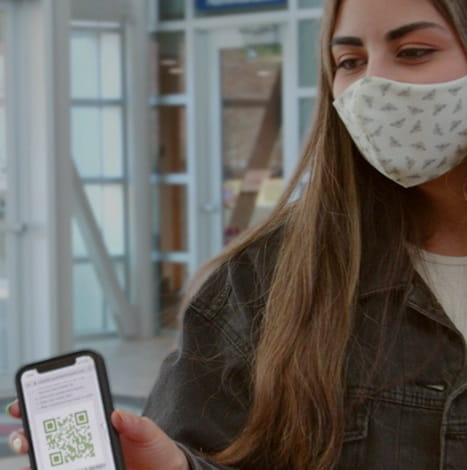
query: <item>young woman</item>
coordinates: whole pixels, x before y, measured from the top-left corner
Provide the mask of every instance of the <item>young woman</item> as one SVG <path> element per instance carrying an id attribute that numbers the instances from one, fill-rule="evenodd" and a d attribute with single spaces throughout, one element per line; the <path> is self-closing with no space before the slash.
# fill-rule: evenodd
<path id="1" fill-rule="evenodd" d="M 463 0 L 326 0 L 322 28 L 322 69 L 316 117 L 303 160 L 277 209 L 263 225 L 248 235 L 210 264 L 211 274 L 187 305 L 179 351 L 168 357 L 147 404 L 144 419 L 120 411 L 113 414 L 113 423 L 120 432 L 128 469 L 272 469 L 276 470 L 331 469 L 467 469 L 467 376 L 465 339 L 467 332 L 467 6 Z M 311 175 L 301 198 L 290 204 L 290 195 L 305 174 Z M 12 444 L 23 453 L 28 446 L 20 432 L 12 436 Z M 11 408 L 12 415 L 19 416 L 16 402 Z"/>

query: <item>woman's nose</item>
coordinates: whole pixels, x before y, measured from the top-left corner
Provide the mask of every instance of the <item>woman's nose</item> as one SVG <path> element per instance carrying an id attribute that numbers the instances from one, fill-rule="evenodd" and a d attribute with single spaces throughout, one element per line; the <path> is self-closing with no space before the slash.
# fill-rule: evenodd
<path id="1" fill-rule="evenodd" d="M 383 54 L 379 54 L 372 57 L 371 56 L 368 58 L 367 65 L 365 72 L 365 77 L 379 77 L 397 81 L 397 80 L 401 78 L 398 69 L 390 61 L 388 57 Z"/>

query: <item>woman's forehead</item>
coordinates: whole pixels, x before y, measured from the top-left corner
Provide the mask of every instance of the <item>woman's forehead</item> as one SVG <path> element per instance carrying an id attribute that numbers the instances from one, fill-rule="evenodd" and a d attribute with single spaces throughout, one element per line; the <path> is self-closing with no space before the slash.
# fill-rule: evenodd
<path id="1" fill-rule="evenodd" d="M 448 24 L 444 18 L 434 6 L 430 0 L 389 0 L 342 0 L 338 10 L 336 24 L 334 30 L 334 35 L 356 35 L 360 36 L 375 33 L 385 34 L 389 31 L 399 27 L 403 25 L 418 22 L 433 22 L 449 28 Z"/>

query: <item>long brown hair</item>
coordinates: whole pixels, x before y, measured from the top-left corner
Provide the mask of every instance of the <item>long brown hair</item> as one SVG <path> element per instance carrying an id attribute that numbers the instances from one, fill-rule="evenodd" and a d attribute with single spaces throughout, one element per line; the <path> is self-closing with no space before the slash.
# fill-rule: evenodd
<path id="1" fill-rule="evenodd" d="M 361 278 L 364 274 L 365 258 L 378 250 L 378 264 L 375 269 L 385 274 L 388 282 L 397 283 L 407 265 L 406 240 L 417 243 L 418 211 L 412 211 L 411 192 L 403 189 L 381 175 L 366 163 L 352 142 L 332 106 L 333 65 L 329 46 L 341 0 L 326 0 L 321 33 L 321 67 L 316 112 L 308 142 L 299 166 L 276 208 L 265 222 L 242 238 L 208 265 L 208 270 L 230 260 L 252 243 L 281 228 L 282 242 L 262 319 L 259 342 L 252 369 L 253 399 L 245 428 L 229 447 L 213 457 L 221 463 L 257 469 L 254 463 L 270 461 L 269 467 L 278 470 L 331 469 L 338 460 L 343 441 L 345 417 L 344 398 L 346 387 L 346 361 Z M 467 24 L 465 0 L 431 0 L 457 33 L 461 42 L 467 44 Z M 295 203 L 290 203 L 291 196 L 306 175 L 311 175 L 301 197 Z"/>

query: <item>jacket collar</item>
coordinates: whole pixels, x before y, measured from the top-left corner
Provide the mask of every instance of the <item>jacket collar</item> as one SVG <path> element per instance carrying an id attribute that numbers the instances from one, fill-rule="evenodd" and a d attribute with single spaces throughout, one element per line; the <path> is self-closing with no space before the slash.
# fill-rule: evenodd
<path id="1" fill-rule="evenodd" d="M 456 328 L 451 320 L 445 312 L 424 280 L 415 272 L 412 277 L 407 271 L 402 275 L 400 280 L 394 283 L 389 283 L 381 276 L 369 271 L 361 278 L 359 299 L 362 299 L 391 291 L 408 292 L 407 303 L 409 306 L 419 313 L 442 325 L 456 331 Z"/>

